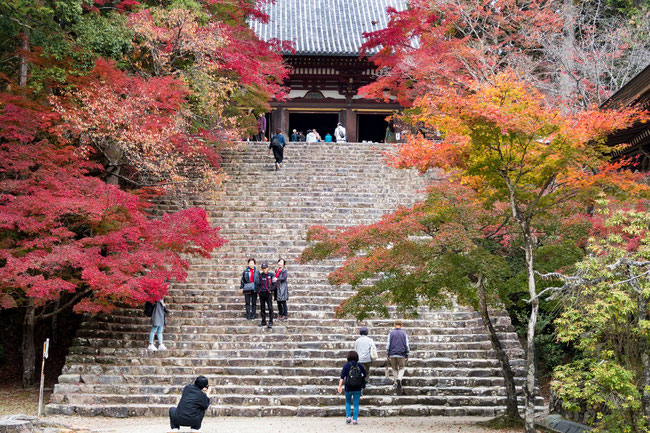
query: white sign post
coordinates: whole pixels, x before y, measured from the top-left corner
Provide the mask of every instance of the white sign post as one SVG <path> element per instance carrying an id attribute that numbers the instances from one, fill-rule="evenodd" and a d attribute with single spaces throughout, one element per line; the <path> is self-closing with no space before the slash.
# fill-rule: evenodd
<path id="1" fill-rule="evenodd" d="M 47 338 L 43 346 L 43 355 L 41 372 L 40 389 L 39 394 L 38 417 L 41 417 L 42 411 L 43 398 L 44 388 L 44 369 L 45 361 L 49 355 L 49 338 Z"/>

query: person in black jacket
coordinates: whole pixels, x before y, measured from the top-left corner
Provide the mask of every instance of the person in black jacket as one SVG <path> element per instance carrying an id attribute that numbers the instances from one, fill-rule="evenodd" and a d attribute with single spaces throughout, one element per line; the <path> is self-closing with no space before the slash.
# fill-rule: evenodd
<path id="1" fill-rule="evenodd" d="M 240 288 L 245 297 L 246 315 L 247 320 L 252 320 L 257 318 L 256 310 L 257 288 L 259 284 L 259 271 L 255 269 L 256 260 L 253 258 L 248 259 L 248 266 L 243 272 L 240 284 Z"/>
<path id="2" fill-rule="evenodd" d="M 259 295 L 260 301 L 261 323 L 258 325 L 261 327 L 266 326 L 266 310 L 268 310 L 269 318 L 268 328 L 273 328 L 273 301 L 272 297 L 273 289 L 273 276 L 268 273 L 269 268 L 267 263 L 262 263 L 262 272 L 259 279 L 259 286 L 256 288 Z"/>
<path id="3" fill-rule="evenodd" d="M 273 151 L 274 156 L 275 160 L 275 167 L 276 171 L 279 170 L 281 164 L 283 160 L 283 150 L 286 144 L 285 138 L 282 134 L 280 129 L 276 129 L 276 134 L 272 136 L 269 146 L 269 153 Z"/>
<path id="4" fill-rule="evenodd" d="M 181 426 L 187 426 L 191 427 L 191 431 L 199 431 L 206 411 L 210 404 L 208 380 L 203 376 L 198 376 L 193 385 L 189 384 L 184 387 L 181 398 L 177 407 L 170 408 L 169 413 L 171 429 L 179 432 Z"/>

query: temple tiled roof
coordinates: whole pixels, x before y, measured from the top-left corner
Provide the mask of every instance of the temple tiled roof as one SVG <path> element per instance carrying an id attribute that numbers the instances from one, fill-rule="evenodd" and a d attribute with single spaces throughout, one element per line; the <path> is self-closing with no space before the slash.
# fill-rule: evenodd
<path id="1" fill-rule="evenodd" d="M 344 56 L 355 56 L 359 54 L 359 49 L 364 42 L 363 33 L 382 29 L 387 25 L 388 19 L 386 8 L 391 7 L 401 11 L 406 8 L 406 0 L 276 0 L 275 4 L 266 5 L 266 11 L 270 17 L 269 23 L 265 24 L 258 22 L 251 23 L 252 27 L 262 40 L 276 39 L 294 42 L 295 55 Z"/>

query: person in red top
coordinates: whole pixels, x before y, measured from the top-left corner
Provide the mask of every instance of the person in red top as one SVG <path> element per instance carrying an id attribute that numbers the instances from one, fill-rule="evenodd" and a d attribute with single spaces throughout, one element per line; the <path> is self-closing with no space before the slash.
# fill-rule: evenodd
<path id="1" fill-rule="evenodd" d="M 253 258 L 248 259 L 248 266 L 243 272 L 240 284 L 240 288 L 245 297 L 246 315 L 247 320 L 252 320 L 257 318 L 256 310 L 257 288 L 259 284 L 260 276 L 259 271 L 255 269 L 256 260 Z"/>

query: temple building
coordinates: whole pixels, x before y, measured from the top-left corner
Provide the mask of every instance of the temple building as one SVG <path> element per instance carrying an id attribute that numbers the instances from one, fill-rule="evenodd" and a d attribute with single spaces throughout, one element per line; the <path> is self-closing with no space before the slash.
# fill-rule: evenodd
<path id="1" fill-rule="evenodd" d="M 347 128 L 348 141 L 360 141 L 379 142 L 384 140 L 387 116 L 400 108 L 399 104 L 370 100 L 357 96 L 358 89 L 374 80 L 377 69 L 367 58 L 360 56 L 359 49 L 364 42 L 363 33 L 383 29 L 389 20 L 385 9 L 391 7 L 401 11 L 407 6 L 404 0 L 277 0 L 265 8 L 271 19 L 268 23 L 253 22 L 252 27 L 262 40 L 276 39 L 293 42 L 295 51 L 284 53 L 285 61 L 293 70 L 286 85 L 291 89 L 286 101 L 273 101 L 268 124 L 272 130 L 280 129 L 290 134 L 293 129 L 305 132 L 309 129 L 317 129 L 323 138 L 327 132 L 332 134 L 339 121 Z"/>
<path id="2" fill-rule="evenodd" d="M 631 159 L 630 169 L 646 172 L 650 172 L 650 122 L 639 122 L 609 136 L 606 143 L 610 147 L 625 145 L 622 149 L 619 149 L 613 153 L 614 159 Z M 645 69 L 633 78 L 608 99 L 601 108 L 628 107 L 637 107 L 643 110 L 650 110 L 650 64 Z"/>

